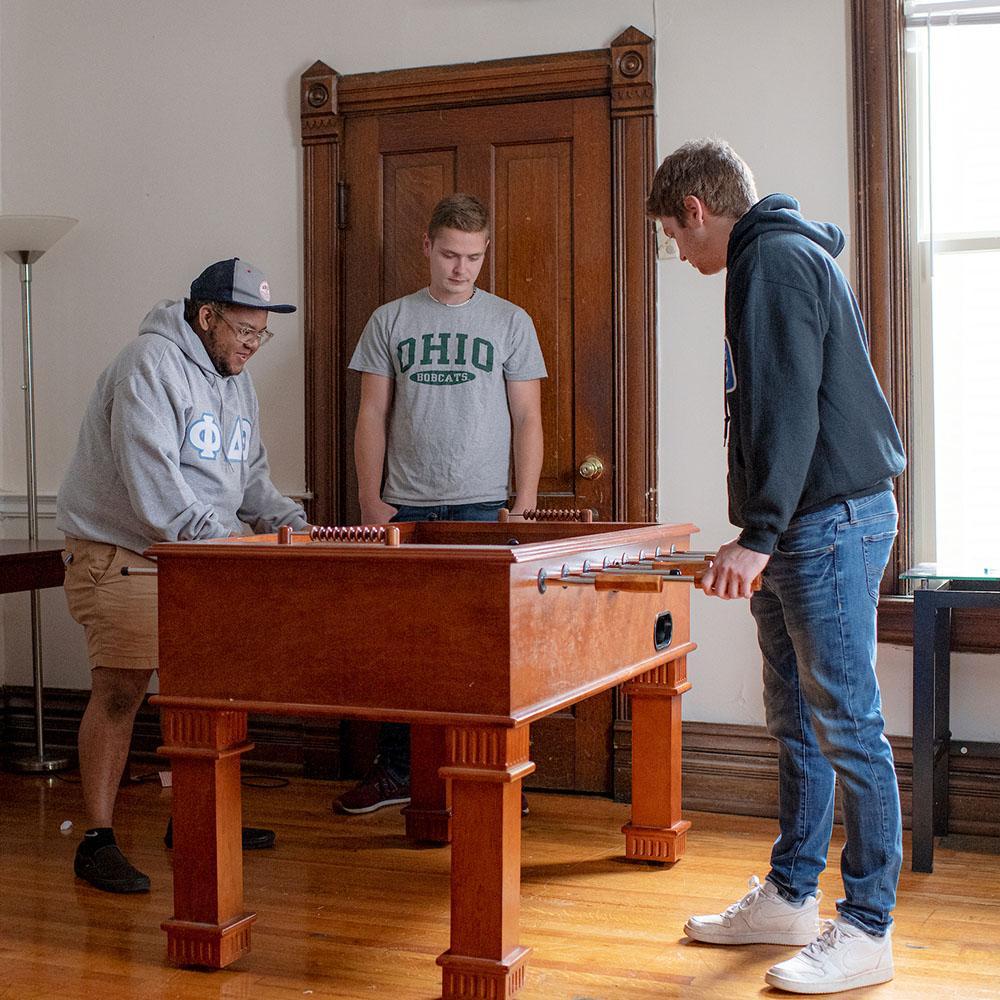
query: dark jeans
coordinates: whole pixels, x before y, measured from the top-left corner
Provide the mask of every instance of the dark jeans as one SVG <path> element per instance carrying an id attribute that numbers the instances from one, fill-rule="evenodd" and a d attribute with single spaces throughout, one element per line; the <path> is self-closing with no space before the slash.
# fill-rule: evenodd
<path id="1" fill-rule="evenodd" d="M 400 506 L 391 521 L 396 522 L 451 521 L 497 521 L 500 509 L 508 503 L 506 499 L 493 502 L 449 505 L 417 506 Z M 377 761 L 396 778 L 401 781 L 408 781 L 410 770 L 410 725 L 399 723 L 383 723 L 379 730 L 377 749 Z"/>

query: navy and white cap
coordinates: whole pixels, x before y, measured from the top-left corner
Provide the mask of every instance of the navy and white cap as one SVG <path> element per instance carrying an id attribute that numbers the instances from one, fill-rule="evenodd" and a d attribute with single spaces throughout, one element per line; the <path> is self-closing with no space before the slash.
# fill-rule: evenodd
<path id="1" fill-rule="evenodd" d="M 296 312 L 296 306 L 289 304 L 272 304 L 269 285 L 263 273 L 248 262 L 233 258 L 215 263 L 205 269 L 191 284 L 190 299 L 194 301 L 228 303 L 282 313 Z"/>

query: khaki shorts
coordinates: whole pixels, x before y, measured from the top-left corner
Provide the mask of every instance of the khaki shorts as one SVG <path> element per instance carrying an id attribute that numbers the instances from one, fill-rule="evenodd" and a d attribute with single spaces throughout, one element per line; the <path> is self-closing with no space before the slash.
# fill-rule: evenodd
<path id="1" fill-rule="evenodd" d="M 157 665 L 157 578 L 153 575 L 122 576 L 122 567 L 155 567 L 156 563 L 124 547 L 66 536 L 66 546 L 63 557 L 66 568 L 64 586 L 70 613 L 84 627 L 90 666 L 132 669 L 155 669 Z"/>

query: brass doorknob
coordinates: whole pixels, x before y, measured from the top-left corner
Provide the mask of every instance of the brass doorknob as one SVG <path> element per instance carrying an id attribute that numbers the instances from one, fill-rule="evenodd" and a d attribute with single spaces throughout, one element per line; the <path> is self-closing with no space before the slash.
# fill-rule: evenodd
<path id="1" fill-rule="evenodd" d="M 578 474 L 583 478 L 589 480 L 597 479 L 603 474 L 604 468 L 603 463 L 599 457 L 592 455 L 586 457 L 579 467 Z"/>

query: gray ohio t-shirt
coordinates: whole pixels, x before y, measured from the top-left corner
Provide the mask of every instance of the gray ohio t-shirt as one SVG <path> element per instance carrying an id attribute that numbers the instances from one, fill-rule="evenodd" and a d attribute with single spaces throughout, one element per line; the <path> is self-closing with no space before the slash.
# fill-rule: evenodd
<path id="1" fill-rule="evenodd" d="M 546 378 L 546 369 L 533 323 L 524 309 L 479 288 L 467 302 L 452 307 L 435 301 L 425 289 L 378 307 L 369 319 L 349 365 L 350 369 L 394 378 L 394 396 L 388 434 L 384 501 L 395 506 L 480 503 L 503 500 L 508 496 L 511 425 L 505 382 Z"/>

